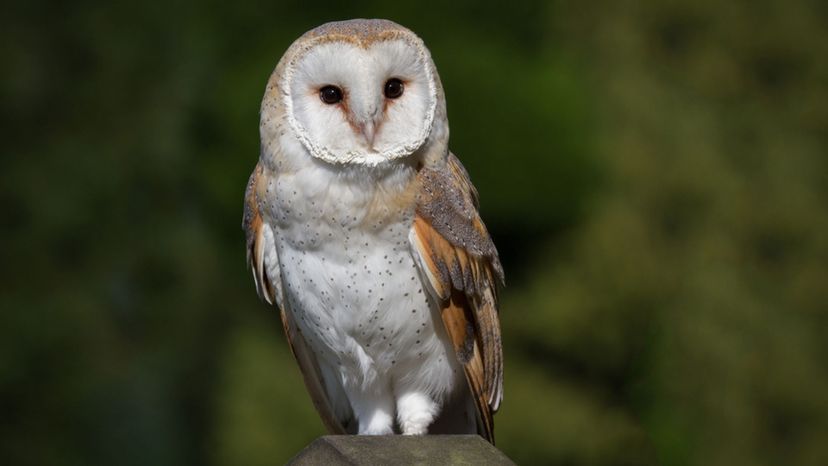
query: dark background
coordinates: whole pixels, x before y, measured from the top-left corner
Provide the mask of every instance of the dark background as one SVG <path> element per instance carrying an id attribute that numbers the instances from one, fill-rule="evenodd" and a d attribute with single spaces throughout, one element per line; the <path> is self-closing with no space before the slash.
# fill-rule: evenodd
<path id="1" fill-rule="evenodd" d="M 384 16 L 415 30 L 429 46 L 445 85 L 454 151 L 463 160 L 481 194 L 483 215 L 496 241 L 508 274 L 501 309 L 506 357 L 505 401 L 496 419 L 499 447 L 520 464 L 828 465 L 828 11 L 825 1 L 809 1 L 480 2 L 353 2 L 351 7 L 311 2 L 15 2 L 0 7 L 0 39 L 3 152 L 0 169 L 0 464 L 281 465 L 322 430 L 288 350 L 275 311 L 258 302 L 245 261 L 241 220 L 243 191 L 258 154 L 258 108 L 267 78 L 284 50 L 299 34 L 328 20 Z"/>

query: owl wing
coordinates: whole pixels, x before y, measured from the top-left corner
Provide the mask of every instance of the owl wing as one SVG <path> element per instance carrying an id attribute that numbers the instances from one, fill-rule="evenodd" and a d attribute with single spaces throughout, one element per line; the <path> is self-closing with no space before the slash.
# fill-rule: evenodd
<path id="1" fill-rule="evenodd" d="M 479 215 L 477 193 L 461 163 L 450 153 L 446 165 L 440 168 L 422 168 L 418 175 L 420 183 L 416 212 L 410 236 L 412 247 L 420 269 L 425 276 L 440 304 L 442 319 L 459 361 L 464 365 L 465 373 L 478 413 L 478 432 L 494 444 L 493 414 L 497 411 L 502 398 L 502 373 L 503 369 L 500 324 L 498 318 L 497 285 L 503 282 L 503 273 L 495 247 Z"/>
<path id="2" fill-rule="evenodd" d="M 247 254 L 247 262 L 252 271 L 258 295 L 271 305 L 275 303 L 280 310 L 280 314 L 286 336 L 293 354 L 300 368 L 308 392 L 328 431 L 333 434 L 346 434 L 345 420 L 339 420 L 334 414 L 328 394 L 324 386 L 319 366 L 314 355 L 307 345 L 301 333 L 284 308 L 287 304 L 283 297 L 278 259 L 272 230 L 263 217 L 259 202 L 260 184 L 264 186 L 265 176 L 261 165 L 257 165 L 250 177 L 246 190 L 243 222 L 242 226 L 246 234 Z"/>

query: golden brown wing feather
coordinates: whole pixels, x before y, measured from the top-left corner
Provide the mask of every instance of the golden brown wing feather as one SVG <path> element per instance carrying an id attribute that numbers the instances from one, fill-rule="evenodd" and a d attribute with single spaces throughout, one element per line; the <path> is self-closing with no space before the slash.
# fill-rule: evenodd
<path id="1" fill-rule="evenodd" d="M 459 160 L 450 153 L 446 166 L 439 168 L 422 168 L 419 173 L 420 189 L 413 229 L 412 245 L 421 267 L 441 303 L 442 318 L 459 360 L 464 366 L 466 377 L 478 411 L 478 432 L 494 444 L 493 418 L 502 398 L 502 377 L 503 365 L 500 328 L 497 306 L 497 284 L 503 282 L 503 273 L 495 247 L 478 213 L 477 194 Z"/>
<path id="2" fill-rule="evenodd" d="M 244 213 L 242 227 L 245 232 L 247 249 L 246 256 L 247 264 L 252 272 L 257 292 L 262 299 L 272 305 L 276 297 L 273 285 L 266 275 L 266 268 L 264 263 L 266 242 L 264 235 L 265 230 L 262 216 L 259 207 L 257 189 L 259 180 L 263 178 L 261 165 L 257 164 L 248 181 L 245 194 Z"/>
<path id="3" fill-rule="evenodd" d="M 307 346 L 303 337 L 285 309 L 286 302 L 282 298 L 278 272 L 278 268 L 266 263 L 266 254 L 275 254 L 272 235 L 268 235 L 269 228 L 266 224 L 260 208 L 259 197 L 265 176 L 262 165 L 257 165 L 250 177 L 246 190 L 243 222 L 242 226 L 246 234 L 248 267 L 252 270 L 255 284 L 259 296 L 270 304 L 276 304 L 280 309 L 280 314 L 285 333 L 292 352 L 298 364 L 311 399 L 328 431 L 333 434 L 346 434 L 345 424 L 348 420 L 337 419 L 331 406 L 329 398 L 323 384 L 316 358 Z M 268 270 L 275 271 L 273 278 L 268 275 Z"/>

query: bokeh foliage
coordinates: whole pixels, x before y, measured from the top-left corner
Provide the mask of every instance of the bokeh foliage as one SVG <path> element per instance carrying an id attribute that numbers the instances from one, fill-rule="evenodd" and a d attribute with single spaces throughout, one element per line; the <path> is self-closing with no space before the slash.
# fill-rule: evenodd
<path id="1" fill-rule="evenodd" d="M 0 20 L 3 155 L 0 164 L 0 431 L 2 464 L 281 464 L 322 431 L 288 351 L 275 312 L 258 302 L 245 266 L 240 221 L 243 186 L 258 154 L 257 111 L 265 81 L 284 49 L 305 30 L 332 19 L 386 16 L 419 32 L 431 49 L 447 92 L 453 147 L 481 192 L 484 216 L 502 253 L 508 280 L 502 310 L 507 362 L 505 403 L 496 418 L 499 446 L 520 464 L 828 464 L 828 67 L 828 10 L 822 2 L 646 0 L 637 2 L 354 2 L 351 6 L 301 2 L 217 2 L 111 3 L 26 1 L 5 5 Z"/>

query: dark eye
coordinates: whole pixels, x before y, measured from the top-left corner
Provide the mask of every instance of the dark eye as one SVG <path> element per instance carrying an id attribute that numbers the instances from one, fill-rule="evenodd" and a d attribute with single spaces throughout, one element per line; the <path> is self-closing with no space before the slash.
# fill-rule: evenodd
<path id="1" fill-rule="evenodd" d="M 342 89 L 332 85 L 328 85 L 321 88 L 319 94 L 321 100 L 325 103 L 330 105 L 335 104 L 343 100 Z"/>
<path id="2" fill-rule="evenodd" d="M 385 83 L 385 87 L 384 92 L 385 96 L 390 99 L 395 99 L 400 97 L 403 93 L 404 89 L 404 85 L 402 81 L 396 78 L 392 78 Z"/>

